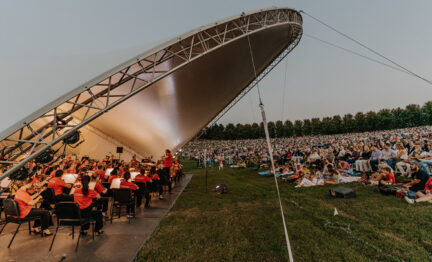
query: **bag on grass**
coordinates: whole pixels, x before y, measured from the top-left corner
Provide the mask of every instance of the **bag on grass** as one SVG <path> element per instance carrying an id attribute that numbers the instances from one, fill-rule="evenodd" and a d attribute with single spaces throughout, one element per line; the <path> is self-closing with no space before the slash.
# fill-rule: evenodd
<path id="1" fill-rule="evenodd" d="M 293 183 L 298 179 L 294 177 L 287 177 L 282 179 L 284 180 L 282 181 L 289 183 Z"/>
<path id="2" fill-rule="evenodd" d="M 340 198 L 351 198 L 356 197 L 356 193 L 353 189 L 345 187 L 337 187 L 330 190 L 330 196 Z"/>
<path id="3" fill-rule="evenodd" d="M 216 192 L 220 194 L 223 194 L 228 192 L 227 187 L 225 184 L 219 184 L 221 185 L 217 185 L 215 189 L 215 193 Z"/>
<path id="4" fill-rule="evenodd" d="M 383 185 L 384 186 L 379 186 L 379 192 L 380 190 L 381 194 L 386 195 L 396 195 L 396 194 L 399 189 L 399 188 L 393 186 L 389 186 Z"/>

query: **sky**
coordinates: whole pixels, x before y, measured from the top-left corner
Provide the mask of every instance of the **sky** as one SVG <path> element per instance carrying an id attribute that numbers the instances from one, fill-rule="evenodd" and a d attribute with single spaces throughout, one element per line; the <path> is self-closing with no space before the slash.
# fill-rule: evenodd
<path id="1" fill-rule="evenodd" d="M 0 123 L 0 132 L 45 105 L 98 75 L 133 57 L 150 49 L 162 42 L 198 27 L 246 11 L 273 6 L 288 7 L 305 11 L 346 33 L 424 77 L 432 79 L 432 37 L 430 33 L 432 1 L 426 0 L 407 1 L 403 0 L 301 0 L 297 1 L 249 0 L 193 0 L 123 1 L 100 0 L 96 1 L 78 0 L 71 1 L 45 0 L 24 1 L 0 0 L 0 109 L 3 114 Z M 421 104 L 432 99 L 432 86 L 416 78 L 371 62 L 304 36 L 297 47 L 260 84 L 268 120 L 294 120 L 345 114 L 405 106 L 412 103 Z M 220 123 L 243 123 L 260 122 L 256 87 L 221 119 Z M 372 57 L 377 57 L 309 18 L 304 16 L 304 33 L 308 34 Z"/>

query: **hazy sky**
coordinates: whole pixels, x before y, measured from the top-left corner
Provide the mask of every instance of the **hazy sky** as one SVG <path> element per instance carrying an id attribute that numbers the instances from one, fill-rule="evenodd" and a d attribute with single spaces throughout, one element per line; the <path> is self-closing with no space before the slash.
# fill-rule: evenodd
<path id="1" fill-rule="evenodd" d="M 0 131 L 13 124 L 53 100 L 96 76 L 163 41 L 205 24 L 246 11 L 273 6 L 284 6 L 307 11 L 425 77 L 432 78 L 432 36 L 431 32 L 432 18 L 432 0 L 407 1 L 403 0 L 315 0 L 284 1 L 242 0 L 217 0 L 97 1 L 59 1 L 15 1 L 0 0 L 0 109 L 3 113 L 0 125 Z M 432 86 L 412 77 L 333 48 L 304 36 L 297 48 L 272 72 L 260 83 L 269 120 L 288 119 L 293 120 L 404 106 L 411 103 L 421 104 L 432 99 Z M 220 122 L 259 122 L 256 88 L 223 118 Z M 369 53 L 308 18 L 304 16 L 304 32 L 368 55 Z M 283 81 L 287 72 L 286 89 Z"/>

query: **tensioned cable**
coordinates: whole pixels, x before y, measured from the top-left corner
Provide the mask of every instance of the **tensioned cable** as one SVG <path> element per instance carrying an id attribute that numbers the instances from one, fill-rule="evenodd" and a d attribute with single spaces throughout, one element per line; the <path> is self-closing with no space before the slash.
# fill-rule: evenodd
<path id="1" fill-rule="evenodd" d="M 257 82 L 257 88 L 259 99 L 259 104 L 261 111 L 264 128 L 270 158 L 271 162 L 273 175 L 275 182 L 278 197 L 280 208 L 285 235 L 287 247 L 289 259 L 290 262 L 294 262 L 290 243 L 287 229 L 284 214 L 282 203 L 279 190 L 278 183 L 276 176 L 272 149 L 268 130 L 266 118 L 263 104 L 259 87 L 259 85 Z M 254 73 L 255 78 L 257 78 L 257 74 L 254 59 L 251 45 L 249 35 L 247 35 L 248 44 Z"/>
<path id="2" fill-rule="evenodd" d="M 411 76 L 415 76 L 410 73 L 397 67 L 390 65 L 380 61 L 367 56 L 349 49 L 332 43 L 309 34 L 303 33 L 303 35 L 310 38 L 328 45 L 333 47 L 344 51 L 360 57 L 366 59 L 375 63 L 377 63 L 397 71 L 407 74 Z"/>
<path id="3" fill-rule="evenodd" d="M 302 13 L 316 21 L 332 30 L 350 40 L 366 49 L 371 52 L 384 59 L 388 61 L 392 64 L 404 70 L 410 74 L 426 82 L 431 85 L 432 85 L 432 81 L 429 80 L 424 77 L 417 74 L 396 62 L 389 58 L 376 51 L 350 36 L 342 32 L 319 19 L 302 10 L 298 12 Z"/>

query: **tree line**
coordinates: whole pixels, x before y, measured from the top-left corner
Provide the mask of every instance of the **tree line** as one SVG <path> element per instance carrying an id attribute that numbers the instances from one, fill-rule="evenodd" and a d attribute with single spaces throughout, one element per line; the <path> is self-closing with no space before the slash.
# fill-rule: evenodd
<path id="1" fill-rule="evenodd" d="M 432 125 L 432 101 L 428 101 L 422 106 L 414 104 L 407 105 L 404 109 L 399 107 L 392 109 L 382 109 L 377 112 L 371 111 L 365 113 L 359 112 L 354 115 L 350 114 L 345 114 L 344 116 L 336 115 L 330 117 L 316 118 L 301 120 L 297 120 L 293 122 L 289 120 L 284 121 L 268 122 L 269 135 L 274 138 L 316 135 L 325 135 L 349 133 L 372 131 L 387 130 L 412 127 L 427 125 Z M 226 125 L 217 124 L 205 129 L 204 134 L 199 138 L 204 139 L 224 140 L 247 139 L 253 139 L 265 137 L 262 121 L 260 124 L 255 123 L 251 124 L 235 124 L 230 123 Z"/>

